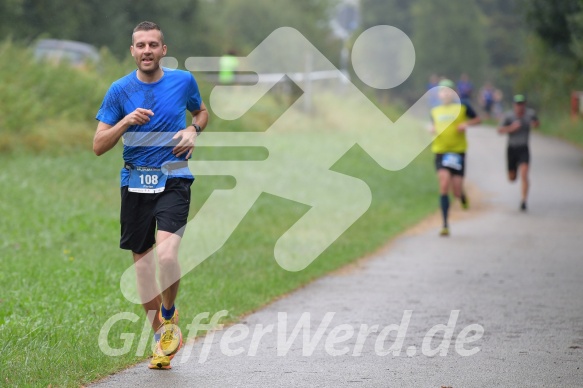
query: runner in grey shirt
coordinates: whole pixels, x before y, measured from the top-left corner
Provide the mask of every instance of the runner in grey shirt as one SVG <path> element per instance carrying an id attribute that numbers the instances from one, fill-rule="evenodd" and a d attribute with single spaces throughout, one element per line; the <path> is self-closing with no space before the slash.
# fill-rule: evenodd
<path id="1" fill-rule="evenodd" d="M 517 177 L 517 170 L 520 174 L 522 185 L 522 197 L 520 209 L 525 212 L 527 208 L 527 198 L 529 186 L 528 174 L 529 170 L 530 154 L 528 145 L 529 141 L 529 136 L 531 127 L 537 128 L 540 125 L 535 110 L 526 107 L 526 99 L 524 95 L 519 94 L 514 96 L 513 110 L 506 113 L 499 126 L 498 132 L 502 134 L 508 134 L 507 160 L 508 170 L 508 176 L 510 181 L 515 181 Z"/>

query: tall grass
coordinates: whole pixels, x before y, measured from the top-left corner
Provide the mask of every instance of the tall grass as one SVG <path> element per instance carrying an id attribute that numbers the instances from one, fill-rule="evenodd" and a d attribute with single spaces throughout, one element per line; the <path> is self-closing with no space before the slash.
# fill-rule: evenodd
<path id="1" fill-rule="evenodd" d="M 125 300 L 120 292 L 119 279 L 131 262 L 130 254 L 118 248 L 119 224 L 119 199 L 118 176 L 121 160 L 118 148 L 98 159 L 87 150 L 67 155 L 34 155 L 29 153 L 0 156 L 2 196 L 0 203 L 0 232 L 3 238 L 0 244 L 0 349 L 0 386 L 76 386 L 84 384 L 144 359 L 147 353 L 136 356 L 137 342 L 145 321 L 122 321 L 113 326 L 108 338 L 112 347 L 122 347 L 121 333 L 134 333 L 136 338 L 129 354 L 110 358 L 98 348 L 98 336 L 106 320 L 120 312 L 131 312 L 143 317 L 140 307 Z M 373 202 L 369 210 L 312 264 L 302 271 L 291 273 L 279 267 L 273 257 L 274 242 L 305 213 L 306 206 L 266 194 L 261 196 L 223 247 L 182 279 L 178 302 L 183 324 L 188 324 L 199 312 L 229 311 L 228 321 L 234 321 L 241 315 L 254 310 L 320 276 L 377 249 L 389 239 L 435 210 L 435 184 L 429 155 L 425 153 L 405 170 L 395 173 L 385 171 L 360 150 L 354 149 L 338 162 L 334 170 L 363 178 L 372 188 Z M 193 186 L 192 216 L 214 189 L 231 187 L 232 183 L 226 178 L 200 177 Z"/>
<path id="2" fill-rule="evenodd" d="M 119 63 L 106 51 L 102 51 L 103 61 L 98 69 L 93 68 L 84 70 L 74 69 L 66 64 L 56 65 L 51 63 L 35 61 L 31 50 L 6 40 L 0 44 L 0 120 L 0 151 L 31 149 L 36 151 L 43 150 L 57 151 L 62 148 L 67 149 L 84 145 L 93 133 L 85 128 L 94 128 L 94 117 L 105 92 L 114 78 L 120 76 L 130 68 L 130 62 Z"/>
<path id="3" fill-rule="evenodd" d="M 543 112 L 539 114 L 539 118 L 541 121 L 540 131 L 545 134 L 560 138 L 577 145 L 583 148 L 583 116 L 579 115 L 576 119 L 571 117 L 565 109 L 563 112 Z"/>

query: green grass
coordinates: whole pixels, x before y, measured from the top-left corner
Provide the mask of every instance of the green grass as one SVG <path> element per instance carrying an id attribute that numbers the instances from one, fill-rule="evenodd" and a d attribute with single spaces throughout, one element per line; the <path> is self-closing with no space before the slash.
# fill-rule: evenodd
<path id="1" fill-rule="evenodd" d="M 550 113 L 546 115 L 543 113 L 538 115 L 541 121 L 540 132 L 549 135 L 561 138 L 579 146 L 583 148 L 583 129 L 582 131 L 583 116 L 579 116 L 579 119 L 574 120 L 566 113 Z"/>
<path id="2" fill-rule="evenodd" d="M 3 357 L 0 362 L 0 381 L 11 385 L 70 386 L 86 383 L 140 360 L 134 356 L 136 343 L 127 356 L 107 357 L 99 349 L 97 343 L 100 327 L 115 313 L 126 311 L 142 314 L 141 308 L 126 302 L 119 290 L 119 277 L 131 263 L 130 254 L 118 249 L 118 232 L 119 192 L 117 178 L 120 162 L 119 149 L 99 159 L 86 150 L 72 155 L 35 157 L 28 155 L 0 157 L 0 163 L 5 167 L 0 175 L 3 192 L 0 227 L 3 238 L 0 260 L 0 281 L 3 286 L 0 295 L 0 340 Z M 189 323 L 198 312 L 228 309 L 232 320 L 322 275 L 378 248 L 391 237 L 413 224 L 435 209 L 433 175 L 428 155 L 424 154 L 405 170 L 397 173 L 385 172 L 359 150 L 353 150 L 337 164 L 336 170 L 363 178 L 372 188 L 374 199 L 370 210 L 308 268 L 296 273 L 284 271 L 273 260 L 273 246 L 278 237 L 306 211 L 305 206 L 272 196 L 263 195 L 222 249 L 182 279 L 179 300 L 182 322 Z M 200 177 L 193 186 L 193 210 L 198 209 L 212 188 L 230 186 L 228 179 Z M 136 323 L 122 322 L 115 325 L 110 336 L 111 346 L 120 347 L 119 335 L 123 332 L 140 334 L 143 320 Z"/>
<path id="3" fill-rule="evenodd" d="M 40 126 L 31 121 L 30 130 L 38 135 L 39 143 L 20 142 L 26 128 L 0 127 L 0 134 L 17 136 L 5 141 L 5 152 L 0 154 L 0 183 L 2 187 L 0 227 L 1 240 L 0 263 L 0 385 L 17 386 L 76 386 L 93 381 L 144 359 L 143 355 L 136 356 L 137 344 L 144 323 L 142 308 L 125 300 L 119 289 L 120 276 L 131 263 L 130 253 L 119 249 L 119 171 L 122 162 L 120 146 L 98 159 L 91 151 L 91 138 L 95 125 L 92 118 L 103 94 L 91 100 L 70 101 L 72 111 L 87 109 L 83 117 L 55 112 L 50 117 L 54 127 Z M 329 272 L 376 250 L 391 238 L 417 222 L 436 209 L 436 185 L 430 154 L 426 151 L 403 171 L 387 172 L 358 147 L 354 147 L 334 165 L 333 170 L 363 179 L 371 188 L 374 197 L 370 209 L 325 252 L 302 272 L 288 272 L 279 267 L 273 257 L 274 242 L 307 211 L 307 206 L 266 194 L 261 196 L 223 247 L 182 279 L 178 303 L 182 324 L 187 325 L 199 312 L 229 311 L 228 321 L 235 321 L 241 316 Z M 242 120 L 230 124 L 213 117 L 210 130 L 256 130 L 268 128 L 286 108 L 269 97 L 264 99 Z M 108 338 L 112 347 L 122 347 L 121 333 L 135 333 L 136 338 L 128 354 L 117 357 L 106 356 L 98 347 L 98 338 L 101 328 L 110 317 L 119 312 L 133 312 L 141 317 L 138 322 L 122 321 L 114 325 Z M 193 185 L 192 218 L 214 189 L 233 187 L 233 179 L 226 177 L 199 177 Z M 110 79 L 100 81 L 99 93 L 111 83 Z M 238 151 L 244 157 L 254 153 L 252 148 Z M 49 105 L 58 96 L 54 95 L 43 101 Z M 93 77 L 70 72 L 69 77 Z M 208 86 L 201 84 L 204 95 L 208 96 Z"/>
<path id="4" fill-rule="evenodd" d="M 0 340 L 3 357 L 0 362 L 0 381 L 9 385 L 72 386 L 89 382 L 143 359 L 134 355 L 137 344 L 127 356 L 107 357 L 99 350 L 97 340 L 100 329 L 107 319 L 115 313 L 126 311 L 142 314 L 141 307 L 126 302 L 119 290 L 119 277 L 131 263 L 130 254 L 118 249 L 118 232 L 119 190 L 116 183 L 121 158 L 117 150 L 98 159 L 88 151 L 62 156 L 34 156 L 29 154 L 0 157 L 0 162 L 4 167 L 0 177 L 3 193 L 0 228 L 3 238 L 0 260 L 0 281 L 3 286 L 0 295 Z M 262 196 L 222 249 L 182 279 L 179 300 L 182 322 L 189 323 L 198 312 L 228 309 L 232 320 L 269 302 L 275 298 L 376 249 L 390 238 L 416 222 L 435 209 L 434 181 L 429 156 L 424 154 L 405 170 L 397 173 L 387 172 L 356 148 L 339 162 L 335 170 L 363 178 L 372 188 L 374 199 L 370 210 L 305 271 L 291 273 L 280 268 L 273 259 L 273 246 L 278 237 L 306 211 L 305 206 L 269 195 Z M 214 187 L 227 187 L 231 184 L 227 178 L 200 177 L 193 186 L 193 214 Z M 110 336 L 111 347 L 122 347 L 118 336 L 123 332 L 140 334 L 143 320 L 136 323 L 120 322 L 114 326 Z"/>

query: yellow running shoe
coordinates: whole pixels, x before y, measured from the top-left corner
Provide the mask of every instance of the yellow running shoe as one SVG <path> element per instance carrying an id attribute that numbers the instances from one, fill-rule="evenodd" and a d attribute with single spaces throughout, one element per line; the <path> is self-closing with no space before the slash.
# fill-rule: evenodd
<path id="1" fill-rule="evenodd" d="M 449 236 L 450 232 L 449 234 L 449 228 L 447 227 L 443 227 L 441 230 L 439 235 L 443 237 L 445 237 Z"/>
<path id="2" fill-rule="evenodd" d="M 154 348 L 153 355 L 150 361 L 149 365 L 149 369 L 171 369 L 170 360 L 172 358 L 164 354 L 160 347 L 160 342 L 156 342 Z"/>
<path id="3" fill-rule="evenodd" d="M 179 350 L 183 343 L 183 339 L 181 331 L 177 324 L 178 320 L 178 310 L 175 310 L 174 315 L 168 320 L 164 319 L 160 312 L 160 319 L 162 323 L 157 332 L 160 336 L 159 347 L 164 355 L 173 358 L 174 354 Z"/>

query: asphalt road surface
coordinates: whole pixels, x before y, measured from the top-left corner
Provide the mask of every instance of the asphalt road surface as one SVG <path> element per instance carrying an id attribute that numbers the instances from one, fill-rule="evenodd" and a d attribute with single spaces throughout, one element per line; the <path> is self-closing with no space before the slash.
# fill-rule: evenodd
<path id="1" fill-rule="evenodd" d="M 478 127 L 470 131 L 467 175 L 470 189 L 471 209 L 464 213 L 457 204 L 452 208 L 451 237 L 438 237 L 439 217 L 435 216 L 401 236 L 377 253 L 309 285 L 249 316 L 240 324 L 215 332 L 214 337 L 188 344 L 175 358 L 170 371 L 150 371 L 144 363 L 101 381 L 95 386 L 184 387 L 583 387 L 583 151 L 556 139 L 535 135 L 531 140 L 531 191 L 528 213 L 519 212 L 520 184 L 507 182 L 505 168 L 505 138 L 496 134 L 494 128 Z M 181 326 L 186 333 L 188 323 L 182 319 Z"/>

